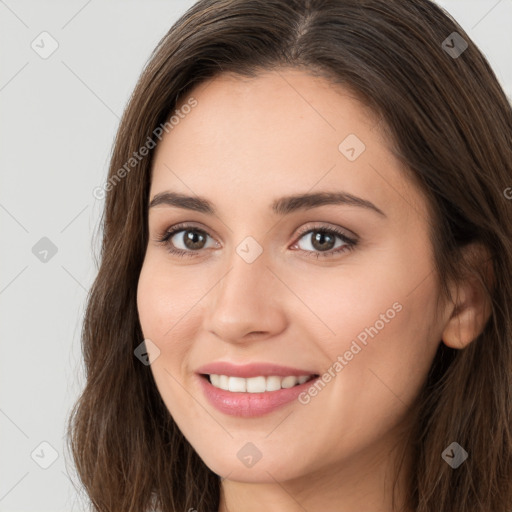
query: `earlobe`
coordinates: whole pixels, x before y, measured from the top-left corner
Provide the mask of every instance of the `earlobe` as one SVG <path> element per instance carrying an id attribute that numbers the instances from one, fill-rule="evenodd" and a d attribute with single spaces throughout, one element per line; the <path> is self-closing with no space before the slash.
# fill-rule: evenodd
<path id="1" fill-rule="evenodd" d="M 451 313 L 443 331 L 442 338 L 445 345 L 455 349 L 464 349 L 481 334 L 491 314 L 490 298 L 482 284 L 474 273 L 464 279 L 455 289 L 452 295 L 456 299 L 447 308 L 451 309 Z M 492 263 L 488 253 L 482 245 L 466 248 L 472 252 L 471 257 L 478 257 L 477 261 L 473 260 L 473 268 L 485 268 L 484 277 L 489 289 L 493 286 L 493 280 Z"/>

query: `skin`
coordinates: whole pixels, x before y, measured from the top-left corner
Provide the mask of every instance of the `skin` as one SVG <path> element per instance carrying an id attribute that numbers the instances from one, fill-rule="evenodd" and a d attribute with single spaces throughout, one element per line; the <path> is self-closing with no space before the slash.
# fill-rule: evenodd
<path id="1" fill-rule="evenodd" d="M 440 341 L 460 349 L 469 343 L 480 327 L 475 318 L 482 302 L 472 286 L 453 288 L 465 306 L 454 316 L 454 304 L 442 302 L 435 316 L 439 289 L 433 270 L 433 253 L 427 230 L 428 208 L 423 194 L 410 182 L 398 161 L 390 153 L 377 119 L 345 89 L 297 70 L 283 69 L 248 79 L 224 74 L 195 88 L 190 94 L 199 102 L 159 143 L 153 163 L 150 197 L 167 190 L 205 197 L 215 205 L 217 216 L 164 205 L 149 209 L 148 220 L 150 237 L 138 285 L 137 300 L 142 331 L 161 351 L 151 367 L 159 392 L 181 431 L 210 469 L 223 477 L 220 511 L 390 511 L 395 447 L 404 438 L 399 427 L 424 381 Z M 403 307 L 307 405 L 296 401 L 258 418 L 236 418 L 215 410 L 203 395 L 193 371 L 207 363 L 224 359 L 238 364 L 259 361 L 315 370 L 321 374 L 349 349 L 353 340 L 397 302 Z M 345 191 L 374 203 L 386 216 L 361 207 L 345 205 L 325 205 L 280 216 L 270 210 L 271 201 L 285 195 L 324 191 Z M 180 222 L 189 222 L 209 235 L 192 257 L 172 255 L 156 238 Z M 325 257 L 312 244 L 312 233 L 298 236 L 300 227 L 337 228 L 359 239 L 354 249 Z M 337 148 L 348 134 L 355 134 L 367 148 L 352 162 Z M 264 251 L 253 263 L 247 263 L 235 250 L 248 235 L 254 238 Z M 236 455 L 247 442 L 253 443 L 263 455 L 255 465 L 247 468 Z M 183 230 L 171 239 L 178 248 L 194 252 L 183 243 Z M 399 479 L 399 497 L 404 475 L 415 467 L 408 458 Z M 345 243 L 336 237 L 336 245 L 324 249 L 334 251 Z"/>

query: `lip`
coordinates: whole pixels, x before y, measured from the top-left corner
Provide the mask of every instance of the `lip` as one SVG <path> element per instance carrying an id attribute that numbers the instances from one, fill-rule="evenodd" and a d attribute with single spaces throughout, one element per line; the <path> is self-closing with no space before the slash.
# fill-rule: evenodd
<path id="1" fill-rule="evenodd" d="M 301 369 L 279 365 L 271 363 L 253 363 L 242 365 L 237 365 L 224 361 L 218 361 L 202 366 L 196 370 L 196 374 L 215 374 L 247 378 L 261 376 L 278 376 L 282 377 L 291 376 L 314 375 L 318 375 L 318 372 L 308 369 Z"/>
<path id="2" fill-rule="evenodd" d="M 297 399 L 299 395 L 315 382 L 320 377 L 316 377 L 302 384 L 297 385 L 291 388 L 285 388 L 275 391 L 267 391 L 262 393 L 232 392 L 220 389 L 213 386 L 206 377 L 198 375 L 197 377 L 204 394 L 209 402 L 218 410 L 223 413 L 228 415 L 247 418 L 261 416 L 272 412 L 292 402 Z"/>
<path id="3" fill-rule="evenodd" d="M 213 407 L 225 414 L 232 416 L 249 418 L 266 415 L 292 402 L 319 378 L 319 374 L 313 371 L 300 369 L 265 363 L 254 363 L 246 365 L 235 365 L 225 362 L 217 362 L 200 367 L 197 371 L 197 377 L 200 386 L 206 398 Z M 238 392 L 232 392 L 217 388 L 210 383 L 205 374 L 214 374 L 248 378 L 259 376 L 286 376 L 317 375 L 309 381 L 290 388 L 285 388 L 274 391 L 267 391 L 260 393 Z"/>

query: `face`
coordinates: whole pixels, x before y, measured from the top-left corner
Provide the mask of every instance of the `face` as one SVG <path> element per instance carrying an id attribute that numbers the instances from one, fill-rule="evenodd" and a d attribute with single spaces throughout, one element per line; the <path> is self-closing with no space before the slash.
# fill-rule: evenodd
<path id="1" fill-rule="evenodd" d="M 377 119 L 346 90 L 300 71 L 283 69 L 250 79 L 224 75 L 196 87 L 190 94 L 197 102 L 161 140 L 154 158 L 148 210 L 149 240 L 137 291 L 139 318 L 152 362 L 151 367 L 158 390 L 179 428 L 210 469 L 229 479 L 251 482 L 283 481 L 328 472 L 337 474 L 387 452 L 396 438 L 396 430 L 424 381 L 441 338 L 442 327 L 435 319 L 438 289 L 433 272 L 433 255 L 428 233 L 427 201 L 407 178 L 402 167 L 388 150 Z M 191 197 L 183 200 L 166 192 Z"/>

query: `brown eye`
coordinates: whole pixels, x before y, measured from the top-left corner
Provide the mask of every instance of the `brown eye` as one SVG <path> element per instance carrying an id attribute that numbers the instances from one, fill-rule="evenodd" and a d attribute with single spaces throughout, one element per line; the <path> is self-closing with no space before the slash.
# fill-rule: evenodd
<path id="1" fill-rule="evenodd" d="M 194 256 L 202 250 L 205 249 L 209 238 L 212 238 L 205 231 L 194 226 L 179 225 L 168 231 L 165 232 L 163 237 L 159 238 L 157 242 L 165 245 L 170 253 L 180 256 Z"/>
<path id="2" fill-rule="evenodd" d="M 314 227 L 306 231 L 303 231 L 294 246 L 299 248 L 301 252 L 305 253 L 316 258 L 333 256 L 353 249 L 356 245 L 358 241 L 349 237 L 344 233 L 334 228 L 328 228 L 321 226 L 319 227 Z M 305 240 L 306 243 L 302 243 L 301 240 Z"/>
<path id="3" fill-rule="evenodd" d="M 336 237 L 331 234 L 323 232 L 316 231 L 311 238 L 311 243 L 313 247 L 317 250 L 323 251 L 325 250 L 329 250 L 333 248 L 336 242 Z"/>
<path id="4" fill-rule="evenodd" d="M 205 243 L 206 239 L 205 233 L 200 231 L 196 229 L 188 229 L 186 230 L 182 230 L 181 240 L 183 244 L 187 249 L 192 250 L 198 250 L 204 248 Z"/>

